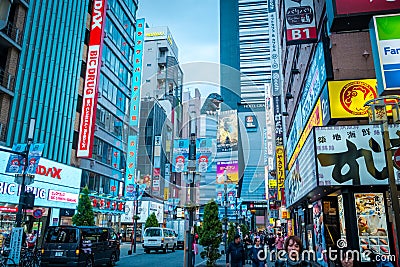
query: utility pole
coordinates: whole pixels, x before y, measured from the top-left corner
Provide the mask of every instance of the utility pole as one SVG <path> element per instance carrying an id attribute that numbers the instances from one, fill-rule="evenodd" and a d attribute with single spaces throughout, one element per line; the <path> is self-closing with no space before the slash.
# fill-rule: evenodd
<path id="1" fill-rule="evenodd" d="M 134 221 L 133 242 L 134 247 L 133 248 L 133 253 L 136 253 L 136 242 L 137 224 L 138 211 L 139 205 L 138 207 L 139 202 L 138 197 L 139 199 L 139 186 L 136 182 L 135 189 L 135 213 L 133 217 L 134 217 Z"/>
<path id="2" fill-rule="evenodd" d="M 228 215 L 228 209 L 227 211 L 228 206 L 227 189 L 227 171 L 225 168 L 224 173 L 224 211 L 225 215 L 224 220 L 224 229 L 225 233 L 224 238 L 225 254 L 226 254 L 227 248 L 227 237 L 228 229 L 227 231 L 228 218 L 227 213 Z"/>
<path id="3" fill-rule="evenodd" d="M 196 168 L 196 133 L 191 133 L 189 147 L 189 156 L 188 169 L 189 173 L 188 174 L 188 178 L 190 181 L 190 197 L 189 214 L 189 228 L 187 232 L 187 239 L 186 237 L 187 243 L 186 247 L 187 249 L 187 258 L 186 256 L 187 261 L 185 266 L 192 266 L 193 259 L 191 258 L 195 256 L 192 252 L 193 235 L 191 231 L 193 227 L 195 205 L 194 192 L 195 188 L 194 184 Z M 192 178 L 189 177 L 192 176 Z"/>

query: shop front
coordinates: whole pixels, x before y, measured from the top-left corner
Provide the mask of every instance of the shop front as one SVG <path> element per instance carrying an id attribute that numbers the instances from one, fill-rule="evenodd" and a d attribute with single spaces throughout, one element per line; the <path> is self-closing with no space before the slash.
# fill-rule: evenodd
<path id="1" fill-rule="evenodd" d="M 286 190 L 287 204 L 294 219 L 294 231 L 305 243 L 307 248 L 312 248 L 318 256 L 325 250 L 331 248 L 337 248 L 345 245 L 350 248 L 359 251 L 361 261 L 367 266 L 369 260 L 362 252 L 371 251 L 377 254 L 389 256 L 397 254 L 393 237 L 393 219 L 390 210 L 388 187 L 388 173 L 380 126 L 372 125 L 356 125 L 354 126 L 342 126 L 320 127 L 314 128 L 290 169 L 286 183 Z M 399 137 L 396 133 L 400 127 L 395 125 L 390 125 L 390 138 L 392 144 L 400 143 Z M 330 260 L 326 255 L 321 257 L 320 264 L 327 267 Z M 399 170 L 395 169 L 396 183 L 400 184 L 399 178 L 400 174 Z"/>
<path id="2" fill-rule="evenodd" d="M 25 187 L 25 191 L 30 191 L 34 193 L 35 197 L 34 207 L 24 211 L 23 225 L 27 233 L 37 229 L 40 236 L 48 225 L 59 225 L 59 213 L 60 209 L 68 209 L 75 210 L 78 202 L 81 176 L 81 170 L 76 168 L 72 167 L 49 160 L 41 158 L 35 174 L 33 183 Z M 14 225 L 21 191 L 21 186 L 15 180 L 15 175 L 6 173 L 6 167 L 10 153 L 0 152 L 0 227 L 2 232 L 9 232 Z"/>

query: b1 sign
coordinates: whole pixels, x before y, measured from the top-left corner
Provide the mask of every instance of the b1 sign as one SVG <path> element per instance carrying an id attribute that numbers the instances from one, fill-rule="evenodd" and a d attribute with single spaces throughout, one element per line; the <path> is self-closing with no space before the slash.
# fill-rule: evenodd
<path id="1" fill-rule="evenodd" d="M 315 12 L 313 0 L 305 0 L 301 1 L 285 0 L 285 11 L 286 33 L 287 43 L 288 45 L 302 43 L 308 43 L 313 42 L 317 40 L 317 32 L 315 18 Z"/>
<path id="2" fill-rule="evenodd" d="M 400 90 L 400 32 L 399 28 L 400 22 L 400 15 L 389 15 L 385 16 L 373 16 L 373 24 L 371 28 L 371 40 L 374 57 L 374 62 L 378 84 L 378 93 L 380 94 L 385 90 Z"/>

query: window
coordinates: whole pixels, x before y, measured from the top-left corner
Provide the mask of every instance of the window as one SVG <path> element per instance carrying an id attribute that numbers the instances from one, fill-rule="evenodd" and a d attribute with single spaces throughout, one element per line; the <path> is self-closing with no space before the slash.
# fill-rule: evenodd
<path id="1" fill-rule="evenodd" d="M 54 227 L 50 227 L 45 238 L 47 243 L 76 243 L 77 241 L 77 230 L 74 228 Z"/>
<path id="2" fill-rule="evenodd" d="M 151 63 L 148 63 L 147 66 L 150 67 L 151 65 Z"/>

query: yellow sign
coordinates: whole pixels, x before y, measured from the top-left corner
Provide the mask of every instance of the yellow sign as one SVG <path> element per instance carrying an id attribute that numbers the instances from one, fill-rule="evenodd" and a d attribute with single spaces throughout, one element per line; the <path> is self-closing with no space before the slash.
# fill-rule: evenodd
<path id="1" fill-rule="evenodd" d="M 314 126 L 322 126 L 323 124 L 322 111 L 320 102 L 319 98 L 304 129 L 302 133 L 298 143 L 294 150 L 293 154 L 288 163 L 288 169 L 290 170 L 293 164 L 301 150 L 301 149 L 305 142 L 309 134 Z"/>
<path id="2" fill-rule="evenodd" d="M 276 146 L 276 172 L 278 191 L 278 200 L 281 200 L 282 198 L 281 193 L 280 195 L 281 189 L 285 188 L 284 187 L 285 175 L 284 149 L 283 146 Z"/>
<path id="3" fill-rule="evenodd" d="M 164 189 L 164 200 L 168 200 L 169 190 L 168 186 L 167 188 L 166 186 Z"/>
<path id="4" fill-rule="evenodd" d="M 356 80 L 336 81 L 328 82 L 328 86 L 329 98 L 330 106 L 331 118 L 343 118 L 368 117 L 368 107 L 364 106 L 365 102 L 366 102 L 377 97 L 376 88 L 377 83 L 376 79 L 366 79 L 364 80 Z"/>
<path id="5" fill-rule="evenodd" d="M 272 188 L 270 189 L 275 188 L 277 187 L 277 180 L 273 179 L 271 179 L 267 182 L 269 182 L 269 188 Z"/>
<path id="6" fill-rule="evenodd" d="M 145 36 L 148 37 L 152 37 L 163 36 L 166 34 L 163 32 L 153 32 L 149 33 L 146 33 Z"/>
<path id="7" fill-rule="evenodd" d="M 275 225 L 275 219 L 273 218 L 271 218 L 270 217 L 269 222 L 271 225 Z"/>

